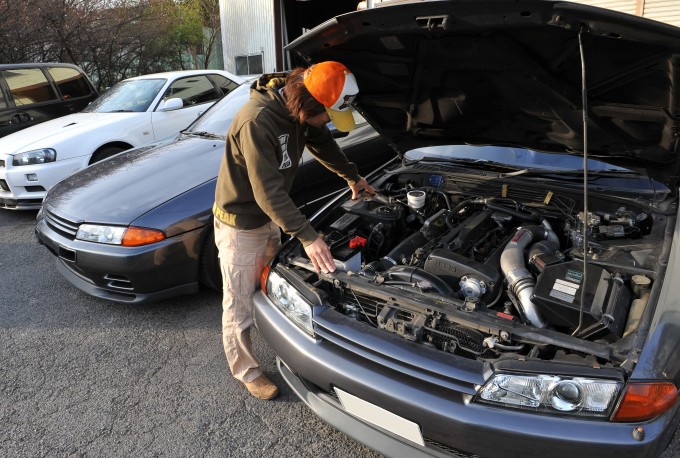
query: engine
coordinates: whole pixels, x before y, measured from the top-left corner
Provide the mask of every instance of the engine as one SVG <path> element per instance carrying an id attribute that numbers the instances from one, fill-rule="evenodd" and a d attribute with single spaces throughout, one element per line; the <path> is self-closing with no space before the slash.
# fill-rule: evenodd
<path id="1" fill-rule="evenodd" d="M 448 193 L 431 186 L 415 186 L 395 180 L 382 186 L 377 194 L 343 202 L 321 229 L 339 268 L 364 284 L 321 283 L 337 311 L 410 340 L 474 358 L 497 358 L 503 355 L 559 351 L 559 346 L 537 345 L 510 326 L 488 325 L 495 322 L 518 323 L 532 329 L 540 329 L 549 342 L 551 333 L 574 336 L 584 340 L 609 343 L 618 341 L 633 330 L 645 305 L 653 279 L 653 265 L 661 245 L 651 241 L 653 216 L 640 208 L 628 207 L 601 200 L 600 207 L 586 213 L 577 208 L 577 199 L 566 195 L 534 200 Z M 405 305 L 397 298 L 386 299 L 376 292 L 387 287 L 416 300 Z"/>

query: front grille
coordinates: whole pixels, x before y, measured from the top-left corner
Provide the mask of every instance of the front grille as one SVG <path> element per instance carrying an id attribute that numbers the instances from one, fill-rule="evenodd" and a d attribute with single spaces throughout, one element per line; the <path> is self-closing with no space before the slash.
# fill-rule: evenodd
<path id="1" fill-rule="evenodd" d="M 381 310 L 387 303 L 377 298 L 357 293 L 347 289 L 346 300 L 346 305 L 354 306 L 350 308 L 358 308 L 362 314 L 369 318 L 376 318 Z"/>
<path id="2" fill-rule="evenodd" d="M 47 225 L 56 232 L 71 240 L 75 239 L 79 226 L 78 222 L 71 221 L 65 218 L 58 216 L 53 213 L 43 209 L 43 216 Z"/>
<path id="3" fill-rule="evenodd" d="M 0 179 L 0 190 L 1 188 L 4 192 L 5 191 L 9 192 L 10 190 L 8 186 L 6 181 L 2 179 Z"/>
<path id="4" fill-rule="evenodd" d="M 0 160 L 0 167 L 3 167 L 3 169 L 6 165 L 5 160 Z"/>
<path id="5" fill-rule="evenodd" d="M 441 320 L 437 325 L 436 329 L 429 327 L 423 327 L 422 340 L 440 350 L 468 358 L 475 359 L 487 351 L 483 344 L 484 336 L 481 332 L 456 325 L 445 320 Z M 408 330 L 407 334 L 417 334 L 411 325 L 420 328 L 419 324 L 415 323 L 418 316 L 406 310 L 398 310 L 391 316 L 386 325 L 383 321 L 378 325 L 378 317 L 383 309 L 388 305 L 385 301 L 366 295 L 347 290 L 344 303 L 345 309 L 351 311 L 350 316 L 359 314 L 375 326 L 379 326 L 391 332 L 396 332 L 400 335 L 404 333 L 403 329 Z"/>
<path id="6" fill-rule="evenodd" d="M 442 322 L 436 329 L 426 328 L 423 336 L 423 340 L 428 341 L 441 350 L 466 357 L 473 358 L 482 354 L 485 350 L 483 343 L 484 335 L 476 330 L 466 328 L 462 326 L 457 326 L 447 322 Z"/>

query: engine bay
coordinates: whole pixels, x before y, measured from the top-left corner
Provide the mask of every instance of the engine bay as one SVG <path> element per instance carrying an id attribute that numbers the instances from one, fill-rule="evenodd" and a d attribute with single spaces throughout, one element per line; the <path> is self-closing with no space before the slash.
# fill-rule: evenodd
<path id="1" fill-rule="evenodd" d="M 317 227 L 332 251 L 338 270 L 331 274 L 302 273 L 303 278 L 325 294 L 325 301 L 339 313 L 368 325 L 439 350 L 474 359 L 535 358 L 546 360 L 594 357 L 600 364 L 624 362 L 655 285 L 667 223 L 642 202 L 593 192 L 587 212 L 583 211 L 582 196 L 577 188 L 549 187 L 519 180 L 486 180 L 403 170 L 386 176 L 376 187 L 376 194 L 342 202 Z M 300 248 L 296 256 L 306 256 Z"/>

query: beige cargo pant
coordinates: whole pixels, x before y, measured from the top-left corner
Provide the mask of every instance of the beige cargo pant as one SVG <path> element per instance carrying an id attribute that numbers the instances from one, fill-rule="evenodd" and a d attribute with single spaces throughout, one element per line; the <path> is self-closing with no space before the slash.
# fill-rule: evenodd
<path id="1" fill-rule="evenodd" d="M 259 279 L 262 269 L 273 256 L 281 245 L 279 227 L 272 222 L 253 230 L 243 230 L 230 227 L 214 218 L 215 242 L 218 248 L 223 282 L 223 299 L 222 332 L 224 349 L 232 375 L 241 382 L 251 382 L 262 374 L 258 361 L 253 352 L 250 333 L 252 322 L 253 294 L 259 286 Z"/>

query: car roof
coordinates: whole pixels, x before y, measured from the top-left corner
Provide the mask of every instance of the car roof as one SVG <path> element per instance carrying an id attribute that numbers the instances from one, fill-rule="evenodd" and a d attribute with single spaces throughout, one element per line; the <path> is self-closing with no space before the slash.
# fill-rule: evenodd
<path id="1" fill-rule="evenodd" d="M 155 79 L 159 78 L 172 79 L 185 76 L 207 74 L 219 74 L 232 79 L 238 82 L 244 81 L 242 77 L 223 70 L 197 69 L 199 70 L 187 70 L 163 72 L 148 74 L 127 78 L 125 80 Z"/>
<path id="2" fill-rule="evenodd" d="M 0 70 L 5 70 L 21 68 L 30 68 L 53 67 L 67 67 L 77 69 L 81 69 L 78 66 L 70 63 L 46 62 L 41 63 L 20 63 L 4 64 L 0 64 Z"/>

